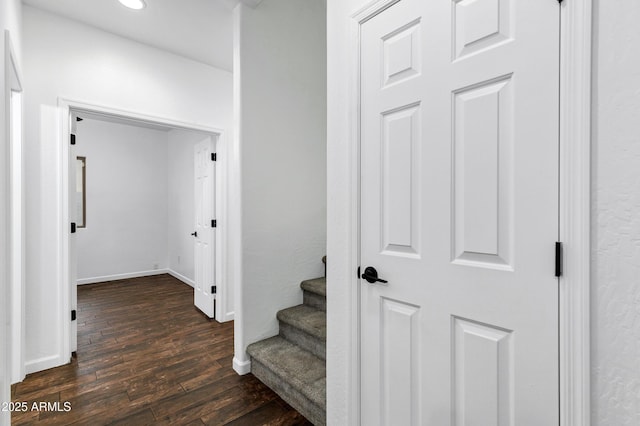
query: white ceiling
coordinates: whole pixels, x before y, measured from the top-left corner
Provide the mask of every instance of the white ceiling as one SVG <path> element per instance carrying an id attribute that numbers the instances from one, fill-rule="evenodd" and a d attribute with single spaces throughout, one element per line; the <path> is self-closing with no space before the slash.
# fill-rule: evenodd
<path id="1" fill-rule="evenodd" d="M 146 0 L 147 7 L 139 12 L 122 6 L 117 0 L 22 0 L 25 4 L 61 15 L 118 35 L 198 61 L 228 71 L 232 71 L 233 28 L 232 23 L 232 11 L 239 0 Z"/>

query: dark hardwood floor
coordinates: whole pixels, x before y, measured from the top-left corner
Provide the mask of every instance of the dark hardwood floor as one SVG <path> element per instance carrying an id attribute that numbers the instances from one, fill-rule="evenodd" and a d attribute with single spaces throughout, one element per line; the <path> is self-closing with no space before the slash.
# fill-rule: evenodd
<path id="1" fill-rule="evenodd" d="M 27 402 L 28 411 L 12 413 L 12 424 L 61 425 L 142 425 L 151 424 L 186 425 L 310 425 L 304 418 L 252 375 L 239 376 L 232 370 L 233 344 L 233 322 L 222 324 L 209 320 L 193 307 L 193 289 L 168 275 L 162 275 L 78 287 L 78 351 L 71 364 L 31 375 L 23 382 L 12 387 L 13 402 Z M 39 410 L 32 410 L 34 403 L 53 403 Z M 69 402 L 72 410 L 65 412 L 64 402 Z"/>

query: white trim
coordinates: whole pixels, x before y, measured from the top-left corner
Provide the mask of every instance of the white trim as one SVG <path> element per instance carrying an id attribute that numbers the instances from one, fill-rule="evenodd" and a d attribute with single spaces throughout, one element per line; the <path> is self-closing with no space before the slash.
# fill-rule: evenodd
<path id="1" fill-rule="evenodd" d="M 559 309 L 560 313 L 560 426 L 588 426 L 590 422 L 590 255 L 590 197 L 591 67 L 592 4 L 590 0 L 561 2 L 560 137 L 560 239 L 565 245 L 564 276 L 560 281 Z M 351 245 L 350 270 L 356 271 L 359 263 L 359 191 L 357 183 L 359 172 L 359 112 L 360 26 L 369 19 L 400 0 L 380 0 L 369 5 L 352 15 L 352 40 L 356 43 L 351 49 L 353 60 L 350 78 L 350 144 L 352 148 L 350 163 L 352 181 L 350 222 Z M 347 424 L 360 424 L 359 341 L 359 287 L 352 277 L 350 334 L 351 342 L 348 352 L 350 377 L 349 381 L 350 409 Z"/>
<path id="2" fill-rule="evenodd" d="M 240 2 L 233 12 L 233 61 L 234 65 L 233 82 L 233 94 L 234 140 L 229 146 L 228 156 L 229 160 L 228 188 L 229 194 L 237 194 L 228 198 L 228 215 L 235 220 L 229 222 L 230 232 L 233 237 L 229 239 L 230 275 L 233 279 L 234 291 L 233 295 L 234 307 L 234 370 L 242 375 L 248 372 L 244 370 L 244 365 L 250 363 L 246 348 L 244 337 L 243 294 L 243 275 L 242 262 L 243 258 L 242 217 L 242 164 L 241 159 L 242 149 L 241 145 L 242 133 L 242 96 L 241 73 L 242 69 L 241 52 L 242 37 L 241 24 L 242 15 L 247 6 Z"/>
<path id="3" fill-rule="evenodd" d="M 170 275 L 184 283 L 194 288 L 195 288 L 195 282 L 191 279 L 171 269 L 168 269 L 167 272 Z"/>
<path id="4" fill-rule="evenodd" d="M 242 361 L 238 360 L 235 356 L 233 359 L 233 368 L 236 373 L 240 375 L 245 375 L 251 372 L 251 362 L 250 360 Z"/>
<path id="5" fill-rule="evenodd" d="M 71 132 L 71 122 L 69 105 L 61 105 L 61 119 L 59 133 L 57 179 L 57 193 L 61 194 L 57 201 L 57 210 L 60 223 L 56 231 L 56 238 L 60 245 L 57 253 L 56 266 L 58 275 L 57 298 L 57 304 L 60 308 L 59 313 L 58 358 L 57 365 L 64 365 L 70 361 L 72 351 L 76 349 L 77 340 L 72 338 L 74 327 L 69 314 L 72 308 L 78 308 L 72 306 L 72 280 L 76 279 L 72 273 L 72 260 L 70 254 L 71 249 L 69 228 L 71 220 L 71 213 L 69 205 L 69 157 L 70 153 L 69 142 L 69 136 Z"/>
<path id="6" fill-rule="evenodd" d="M 64 108 L 66 107 L 74 111 L 81 110 L 104 115 L 121 117 L 131 121 L 137 121 L 144 123 L 158 124 L 166 127 L 170 127 L 187 130 L 193 130 L 216 135 L 220 135 L 224 133 L 222 129 L 195 123 L 190 123 L 159 116 L 146 114 L 142 112 L 130 110 L 126 110 L 115 107 L 97 103 L 92 103 L 70 98 L 58 97 L 58 106 Z"/>
<path id="7" fill-rule="evenodd" d="M 590 236 L 591 112 L 591 66 L 592 0 L 561 2 L 560 139 L 560 239 L 565 245 L 564 274 L 560 281 L 560 426 L 588 426 L 590 421 Z"/>
<path id="8" fill-rule="evenodd" d="M 58 97 L 61 127 L 58 136 L 58 163 L 57 190 L 61 195 L 57 205 L 57 210 L 60 220 L 57 232 L 59 244 L 57 264 L 58 268 L 57 274 L 59 286 L 58 297 L 60 333 L 61 338 L 57 365 L 68 364 L 72 346 L 71 336 L 72 323 L 69 319 L 72 297 L 71 274 L 70 241 L 71 235 L 68 231 L 71 215 L 69 207 L 69 155 L 70 149 L 68 141 L 71 131 L 70 112 L 86 111 L 94 113 L 120 117 L 143 123 L 158 124 L 179 129 L 198 131 L 216 136 L 216 150 L 220 149 L 224 153 L 228 152 L 227 146 L 233 142 L 228 139 L 228 134 L 222 129 L 199 124 L 180 121 L 165 117 L 156 116 L 137 111 L 127 110 L 102 104 L 63 97 Z M 226 254 L 229 243 L 228 236 L 233 233 L 226 230 L 218 235 L 220 249 L 216 250 L 216 263 L 221 274 L 217 279 L 218 284 L 218 297 L 222 299 L 227 294 L 226 287 L 232 281 L 226 276 L 229 272 L 223 263 L 227 258 Z M 229 199 L 224 199 L 217 210 L 218 220 L 220 224 L 228 217 Z M 224 187 L 228 179 L 218 173 L 216 181 L 216 192 L 226 197 L 228 193 Z M 219 170 L 229 173 L 229 168 L 220 166 Z M 227 159 L 219 155 L 219 161 L 226 163 Z M 222 303 L 220 309 L 226 309 L 226 303 Z M 103 280 L 110 277 L 95 277 Z M 168 273 L 167 269 L 160 273 Z"/>
<path id="9" fill-rule="evenodd" d="M 9 168 L 11 176 L 10 183 L 10 217 L 11 264 L 9 268 L 10 274 L 11 297 L 9 310 L 11 314 L 11 383 L 21 382 L 25 377 L 24 367 L 25 345 L 26 340 L 25 331 L 25 216 L 24 181 L 25 173 L 23 137 L 23 97 L 21 91 L 11 90 L 9 94 L 10 100 L 10 111 L 9 116 L 12 122 L 8 125 L 10 132 L 9 149 L 10 153 L 9 160 L 10 164 Z"/>
<path id="10" fill-rule="evenodd" d="M 160 269 L 158 270 L 142 271 L 127 273 L 104 276 L 93 277 L 81 279 L 77 279 L 77 285 L 84 285 L 114 281 L 128 279 L 132 278 L 136 278 L 166 274 L 173 275 L 170 270 L 166 269 Z M 180 278 L 176 277 L 181 280 Z"/>
<path id="11" fill-rule="evenodd" d="M 52 356 L 46 357 L 26 362 L 25 366 L 25 370 L 27 375 L 33 373 L 50 369 L 59 366 L 60 355 L 54 355 Z"/>
<path id="12" fill-rule="evenodd" d="M 5 108 L 7 146 L 8 199 L 7 219 L 10 225 L 8 229 L 7 240 L 9 246 L 7 270 L 9 279 L 7 285 L 10 296 L 7 300 L 10 317 L 10 326 L 7 338 L 11 343 L 7 352 L 10 382 L 15 383 L 22 381 L 25 376 L 25 356 L 26 350 L 25 321 L 25 235 L 24 226 L 25 220 L 24 175 L 24 115 L 21 76 L 11 38 L 10 32 L 5 29 L 4 34 L 5 62 Z"/>

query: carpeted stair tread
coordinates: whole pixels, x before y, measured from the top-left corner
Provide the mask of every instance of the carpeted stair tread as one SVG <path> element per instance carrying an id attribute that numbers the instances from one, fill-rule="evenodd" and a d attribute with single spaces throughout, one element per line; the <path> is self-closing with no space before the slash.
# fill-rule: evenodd
<path id="1" fill-rule="evenodd" d="M 313 307 L 305 305 L 300 305 L 282 310 L 277 313 L 277 319 L 301 330 L 309 334 L 326 342 L 326 313 Z"/>
<path id="2" fill-rule="evenodd" d="M 301 288 L 306 291 L 325 297 L 326 297 L 326 278 L 323 277 L 319 278 L 306 280 L 301 283 Z"/>
<path id="3" fill-rule="evenodd" d="M 279 336 L 275 336 L 249 345 L 247 349 L 247 353 L 269 369 L 281 380 L 287 383 L 302 394 L 312 402 L 324 410 L 326 409 L 326 370 L 324 361 L 305 350 Z"/>

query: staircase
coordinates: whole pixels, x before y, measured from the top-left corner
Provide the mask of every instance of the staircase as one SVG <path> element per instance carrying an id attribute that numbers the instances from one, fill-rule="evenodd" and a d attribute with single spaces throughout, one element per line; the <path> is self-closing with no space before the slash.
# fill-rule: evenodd
<path id="1" fill-rule="evenodd" d="M 326 373 L 325 369 L 326 349 L 326 278 L 318 278 L 301 282 L 304 304 L 279 311 L 276 316 L 279 321 L 279 335 L 249 345 L 247 351 L 251 358 L 251 373 L 272 389 L 283 399 L 315 425 L 326 425 Z"/>

